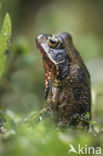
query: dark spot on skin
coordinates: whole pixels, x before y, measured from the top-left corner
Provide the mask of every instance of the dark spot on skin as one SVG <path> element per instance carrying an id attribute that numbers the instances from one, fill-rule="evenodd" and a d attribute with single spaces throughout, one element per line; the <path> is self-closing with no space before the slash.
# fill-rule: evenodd
<path id="1" fill-rule="evenodd" d="M 46 89 L 45 96 L 45 98 L 46 100 L 50 89 L 50 82 L 48 82 L 48 85 Z"/>
<path id="2" fill-rule="evenodd" d="M 80 114 L 84 114 L 85 113 L 87 109 L 87 105 L 83 104 L 80 104 L 78 108 L 78 113 Z"/>
<path id="3" fill-rule="evenodd" d="M 81 100 L 80 99 L 81 93 L 83 90 L 83 88 L 78 86 L 79 87 L 73 87 L 74 95 L 74 99 L 77 101 Z"/>
<path id="4" fill-rule="evenodd" d="M 63 63 L 59 65 L 59 79 L 61 80 L 65 78 L 68 74 L 68 66 L 65 65 L 64 67 Z"/>
<path id="5" fill-rule="evenodd" d="M 79 68 L 78 71 L 78 77 L 80 81 L 83 81 L 85 78 L 85 74 L 82 68 Z"/>
<path id="6" fill-rule="evenodd" d="M 62 80 L 68 76 L 69 72 L 69 66 L 71 61 L 68 57 L 67 59 L 64 63 L 58 64 L 59 78 L 61 80 Z"/>
<path id="7" fill-rule="evenodd" d="M 57 53 L 56 58 L 58 62 L 63 60 L 63 54 L 58 54 Z"/>
<path id="8" fill-rule="evenodd" d="M 88 81 L 86 80 L 86 76 L 85 71 L 81 68 L 79 68 L 78 71 L 78 78 L 81 84 L 82 82 L 84 85 L 85 86 L 89 87 L 88 86 Z"/>

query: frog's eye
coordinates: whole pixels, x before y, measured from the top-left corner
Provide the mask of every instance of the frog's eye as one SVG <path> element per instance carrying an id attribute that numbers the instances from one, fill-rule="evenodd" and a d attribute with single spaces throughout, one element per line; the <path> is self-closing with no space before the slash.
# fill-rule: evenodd
<path id="1" fill-rule="evenodd" d="M 49 47 L 54 48 L 56 48 L 58 46 L 59 42 L 58 38 L 54 37 L 51 37 L 49 40 Z"/>

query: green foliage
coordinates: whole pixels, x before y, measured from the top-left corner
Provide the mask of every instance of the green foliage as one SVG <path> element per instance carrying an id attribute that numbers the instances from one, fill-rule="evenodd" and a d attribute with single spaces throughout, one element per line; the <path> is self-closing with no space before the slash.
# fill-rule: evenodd
<path id="1" fill-rule="evenodd" d="M 37 120 L 33 120 L 24 122 L 22 118 L 11 111 L 7 109 L 5 116 L 7 121 L 4 126 L 5 128 L 1 130 L 5 133 L 3 135 L 1 138 L 1 145 L 2 145 L 0 149 L 2 152 L 2 156 L 29 156 L 27 155 L 34 156 L 34 155 L 41 156 L 68 156 L 68 152 L 70 148 L 69 144 L 71 144 L 77 149 L 79 143 L 82 147 L 83 146 L 87 145 L 89 147 L 93 147 L 97 146 L 101 147 L 102 145 L 103 135 L 99 133 L 99 134 L 94 132 L 86 134 L 86 132 L 80 129 L 60 129 L 51 121 L 47 119 L 42 118 L 39 116 Z M 75 156 L 75 153 L 70 153 L 70 155 Z"/>
<path id="2" fill-rule="evenodd" d="M 11 30 L 11 20 L 9 15 L 8 12 L 5 16 L 2 27 L 0 35 L 0 77 L 1 77 L 4 70 L 4 67 L 6 59 L 7 58 L 6 53 L 10 45 Z"/>
<path id="3" fill-rule="evenodd" d="M 13 54 L 14 53 L 18 53 L 22 55 L 22 54 L 26 55 L 27 54 L 31 51 L 30 45 L 28 41 L 25 37 L 21 36 L 17 37 L 13 44 L 12 49 Z"/>

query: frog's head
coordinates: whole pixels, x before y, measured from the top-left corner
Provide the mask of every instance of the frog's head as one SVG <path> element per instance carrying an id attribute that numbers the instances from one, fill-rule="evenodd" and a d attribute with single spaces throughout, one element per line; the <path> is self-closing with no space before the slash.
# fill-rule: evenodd
<path id="1" fill-rule="evenodd" d="M 55 70 L 55 74 L 59 76 L 60 79 L 64 79 L 68 74 L 68 70 L 70 62 L 71 61 L 66 50 L 66 47 L 70 45 L 71 45 L 72 41 L 71 35 L 67 33 L 60 33 L 56 35 L 42 34 L 37 36 L 36 40 L 37 46 L 40 50 L 43 57 L 43 60 L 45 69 L 46 71 L 48 67 L 48 70 L 52 70 L 52 73 L 54 69 Z"/>

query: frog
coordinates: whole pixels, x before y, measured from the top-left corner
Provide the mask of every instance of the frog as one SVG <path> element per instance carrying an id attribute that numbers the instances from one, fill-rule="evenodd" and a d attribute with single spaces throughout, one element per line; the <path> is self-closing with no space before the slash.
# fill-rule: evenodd
<path id="1" fill-rule="evenodd" d="M 87 113 L 89 113 L 89 121 L 91 118 L 91 88 L 90 75 L 88 70 L 83 60 L 73 43 L 73 40 L 71 34 L 66 32 L 60 32 L 62 33 L 54 34 L 39 34 L 36 38 L 36 42 L 38 50 L 39 49 L 42 56 L 42 59 L 45 72 L 45 107 L 49 108 L 48 110 L 54 113 L 54 114 L 59 125 L 71 125 L 77 125 L 81 122 L 80 121 L 81 118 L 85 118 Z M 84 123 L 83 121 L 82 125 L 88 125 L 88 122 Z"/>

